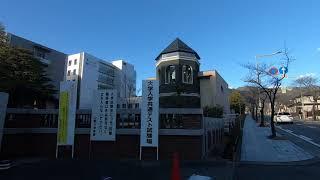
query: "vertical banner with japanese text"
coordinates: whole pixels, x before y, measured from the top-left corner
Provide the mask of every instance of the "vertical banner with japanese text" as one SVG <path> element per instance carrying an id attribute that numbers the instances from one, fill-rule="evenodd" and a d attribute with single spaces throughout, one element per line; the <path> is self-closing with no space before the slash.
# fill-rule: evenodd
<path id="1" fill-rule="evenodd" d="M 159 81 L 157 80 L 143 80 L 142 85 L 142 96 L 141 117 L 141 125 L 140 142 L 140 146 L 143 147 L 158 147 L 158 142 L 159 110 Z"/>
<path id="2" fill-rule="evenodd" d="M 117 95 L 117 91 L 112 89 L 107 89 L 109 90 L 99 90 L 94 92 L 92 104 L 91 128 L 90 139 L 94 141 L 115 141 L 116 137 L 116 115 Z"/>
<path id="3" fill-rule="evenodd" d="M 74 143 L 75 124 L 76 108 L 76 100 L 77 96 L 76 83 L 69 81 L 64 81 L 60 83 L 59 109 L 58 127 L 57 138 L 57 145 L 73 145 Z"/>

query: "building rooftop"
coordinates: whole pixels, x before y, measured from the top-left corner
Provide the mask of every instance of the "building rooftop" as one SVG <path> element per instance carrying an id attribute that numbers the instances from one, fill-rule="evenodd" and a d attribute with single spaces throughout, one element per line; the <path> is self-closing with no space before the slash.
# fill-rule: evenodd
<path id="1" fill-rule="evenodd" d="M 191 48 L 187 45 L 181 40 L 178 38 L 177 38 L 167 47 L 157 56 L 156 60 L 160 59 L 159 58 L 162 54 L 166 54 L 174 52 L 182 52 L 191 53 L 195 55 L 197 59 L 200 59 L 199 55 Z"/>

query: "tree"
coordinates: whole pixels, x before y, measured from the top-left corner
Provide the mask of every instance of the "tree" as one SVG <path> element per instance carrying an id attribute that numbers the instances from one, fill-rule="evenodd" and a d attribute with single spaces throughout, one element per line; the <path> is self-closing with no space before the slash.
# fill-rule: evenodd
<path id="1" fill-rule="evenodd" d="M 260 126 L 263 127 L 265 126 L 265 114 L 264 112 L 265 108 L 265 104 L 268 97 L 267 94 L 263 93 L 262 94 L 260 98 L 261 101 L 260 112 L 261 117 Z"/>
<path id="2" fill-rule="evenodd" d="M 0 23 L 0 48 L 2 49 L 8 46 L 8 39 L 5 31 L 5 27 Z"/>
<path id="3" fill-rule="evenodd" d="M 19 48 L 10 47 L 4 39 L 7 37 L 1 37 L 4 33 L 4 28 L 2 28 L 0 33 L 2 42 L 0 50 L 0 91 L 3 91 L 9 93 L 9 106 L 16 106 L 33 105 L 34 101 L 39 103 L 53 97 L 52 96 L 55 92 L 53 85 L 50 84 L 51 80 L 47 76 L 45 72 L 46 65 L 36 58 L 31 51 Z"/>
<path id="4" fill-rule="evenodd" d="M 250 107 L 250 111 L 253 119 L 258 120 L 258 108 L 259 110 L 258 103 L 258 88 L 253 86 L 248 86 L 241 88 L 242 90 L 240 92 L 244 100 L 245 106 Z"/>
<path id="5" fill-rule="evenodd" d="M 207 106 L 203 108 L 203 113 L 205 116 L 206 117 L 221 118 L 223 117 L 223 107 L 219 105 L 215 106 L 213 106 L 211 107 Z"/>
<path id="6" fill-rule="evenodd" d="M 136 95 L 135 83 L 133 79 L 131 79 L 125 78 L 125 86 L 128 91 L 128 92 L 129 93 L 125 92 L 125 96 L 127 105 L 128 107 L 131 103 L 132 97 L 135 97 Z"/>
<path id="7" fill-rule="evenodd" d="M 232 93 L 231 91 L 230 98 L 230 108 L 234 110 L 236 112 L 234 113 L 244 114 L 245 109 L 245 105 L 243 101 L 243 99 L 239 91 L 233 91 Z"/>
<path id="8" fill-rule="evenodd" d="M 318 112 L 318 106 L 316 106 L 318 100 L 320 100 L 320 89 L 319 82 L 318 78 L 311 76 L 303 76 L 305 77 L 301 77 L 295 80 L 294 82 L 301 87 L 303 87 L 306 89 L 307 93 L 311 95 L 312 96 L 309 96 L 310 101 L 313 102 L 313 103 L 312 111 L 313 119 L 316 120 L 317 113 L 316 115 L 316 108 Z"/>
<path id="9" fill-rule="evenodd" d="M 270 75 L 268 65 L 264 63 L 260 63 L 259 67 L 255 64 L 249 63 L 243 66 L 249 70 L 249 75 L 244 81 L 257 86 L 267 95 L 269 102 L 270 100 L 271 108 L 271 134 L 270 138 L 276 137 L 276 132 L 274 124 L 275 107 L 276 101 L 277 93 L 280 87 L 281 87 L 282 81 L 286 76 L 285 72 L 284 75 L 280 77 L 275 75 Z M 282 52 L 283 56 L 283 59 L 281 59 L 282 65 L 287 68 L 293 59 L 289 54 L 289 53 L 286 47 Z"/>

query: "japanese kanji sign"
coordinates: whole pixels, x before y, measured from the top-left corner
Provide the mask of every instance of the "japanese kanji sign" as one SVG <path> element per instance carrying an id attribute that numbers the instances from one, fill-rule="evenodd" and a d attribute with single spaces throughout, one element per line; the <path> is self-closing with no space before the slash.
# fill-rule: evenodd
<path id="1" fill-rule="evenodd" d="M 159 115 L 159 81 L 155 80 L 144 80 L 142 83 L 142 97 L 141 118 L 141 124 L 140 145 L 142 147 L 158 147 L 158 137 Z"/>
<path id="2" fill-rule="evenodd" d="M 116 114 L 117 96 L 116 90 L 112 90 L 110 89 L 108 90 L 99 90 L 94 92 L 92 106 L 91 127 L 91 132 L 90 136 L 91 140 L 98 141 L 115 141 L 116 137 Z"/>
<path id="3" fill-rule="evenodd" d="M 75 124 L 76 108 L 76 100 L 77 94 L 76 87 L 76 83 L 69 81 L 64 81 L 60 83 L 60 87 L 59 108 L 58 128 L 57 139 L 57 144 L 60 145 L 73 145 L 74 143 Z"/>

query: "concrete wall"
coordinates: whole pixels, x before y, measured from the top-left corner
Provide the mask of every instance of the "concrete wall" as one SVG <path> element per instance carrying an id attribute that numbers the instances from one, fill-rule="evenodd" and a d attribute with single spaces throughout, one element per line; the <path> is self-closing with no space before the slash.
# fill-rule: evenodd
<path id="1" fill-rule="evenodd" d="M 218 71 L 204 71 L 206 72 L 202 72 L 199 74 L 200 80 L 200 85 L 201 103 L 201 107 L 210 106 L 215 106 L 219 105 L 223 107 L 224 108 L 224 112 L 225 114 L 229 114 L 230 113 L 229 94 L 229 90 L 228 85 L 225 81 L 217 72 Z"/>
<path id="2" fill-rule="evenodd" d="M 99 67 L 98 62 L 99 64 L 98 59 L 94 57 L 87 54 L 83 53 L 82 60 L 83 64 L 82 65 L 82 69 L 80 89 L 79 104 L 79 109 L 91 109 L 92 107 L 93 92 L 98 89 L 98 69 Z"/>

